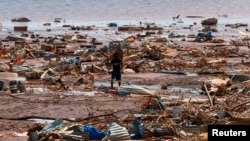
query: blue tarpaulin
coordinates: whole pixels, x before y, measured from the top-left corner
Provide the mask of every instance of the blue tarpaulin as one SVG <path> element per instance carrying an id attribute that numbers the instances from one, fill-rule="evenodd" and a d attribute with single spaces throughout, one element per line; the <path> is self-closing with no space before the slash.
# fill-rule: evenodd
<path id="1" fill-rule="evenodd" d="M 205 37 L 208 38 L 212 38 L 213 36 L 211 31 L 210 31 L 206 33 L 198 33 L 196 37 L 197 39 L 201 39 Z"/>
<path id="2" fill-rule="evenodd" d="M 94 127 L 90 125 L 87 125 L 83 126 L 79 126 L 79 128 L 81 131 L 89 133 L 89 139 L 92 140 L 101 140 L 107 135 L 105 133 L 101 131 L 94 128 Z"/>

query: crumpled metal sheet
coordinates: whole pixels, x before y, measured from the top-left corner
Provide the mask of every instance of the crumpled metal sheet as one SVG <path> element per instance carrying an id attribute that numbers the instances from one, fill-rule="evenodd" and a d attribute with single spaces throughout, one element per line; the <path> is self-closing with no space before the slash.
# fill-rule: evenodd
<path id="1" fill-rule="evenodd" d="M 125 127 L 121 127 L 121 126 L 114 122 L 112 124 L 111 122 L 108 126 L 108 132 L 107 136 L 103 139 L 101 140 L 104 141 L 110 141 L 125 140 L 130 140 L 130 137 L 128 131 Z"/>
<path id="2" fill-rule="evenodd" d="M 40 131 L 39 130 L 39 134 L 44 134 L 51 131 L 55 130 L 63 126 L 64 124 L 63 120 L 61 119 L 56 119 L 55 121 L 50 124 L 49 124 L 46 126 Z"/>

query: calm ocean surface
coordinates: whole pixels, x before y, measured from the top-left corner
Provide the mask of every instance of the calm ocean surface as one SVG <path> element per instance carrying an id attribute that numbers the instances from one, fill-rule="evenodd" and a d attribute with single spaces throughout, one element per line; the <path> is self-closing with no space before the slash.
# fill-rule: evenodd
<path id="1" fill-rule="evenodd" d="M 205 18 L 209 18 L 214 17 L 219 19 L 219 23 L 229 23 L 242 22 L 246 23 L 250 22 L 250 0 L 0 0 L 0 21 L 4 28 L 11 28 L 13 25 L 20 24 L 11 22 L 11 18 L 22 17 L 26 17 L 32 20 L 28 23 L 26 23 L 30 28 L 37 29 L 41 29 L 44 22 L 53 22 L 55 18 L 62 18 L 66 20 L 63 24 L 86 25 L 106 26 L 110 22 L 116 22 L 120 25 L 123 24 L 137 24 L 141 21 L 144 22 L 152 22 L 163 25 L 167 25 L 173 22 L 172 17 L 180 14 L 180 16 L 184 22 L 199 22 L 203 19 L 194 19 L 186 18 L 186 16 L 202 16 Z M 221 17 L 219 16 L 224 14 L 228 15 L 228 17 Z"/>

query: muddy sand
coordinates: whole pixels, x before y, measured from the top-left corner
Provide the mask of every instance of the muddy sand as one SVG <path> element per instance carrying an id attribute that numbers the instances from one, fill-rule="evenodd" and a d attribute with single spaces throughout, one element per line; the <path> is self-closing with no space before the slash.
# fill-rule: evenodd
<path id="1" fill-rule="evenodd" d="M 94 76 L 94 81 L 91 86 L 81 85 L 77 87 L 71 86 L 66 90 L 59 89 L 55 88 L 50 84 L 38 79 L 33 80 L 25 79 L 26 90 L 34 89 L 35 92 L 20 94 L 10 94 L 5 92 L 1 93 L 0 110 L 0 140 L 7 141 L 22 141 L 28 139 L 27 132 L 38 124 L 45 125 L 58 118 L 62 118 L 68 124 L 83 124 L 91 123 L 95 125 L 100 124 L 105 125 L 110 122 L 118 122 L 122 119 L 137 113 L 141 113 L 143 105 L 145 106 L 145 101 L 147 97 L 139 95 L 131 95 L 121 96 L 116 94 L 117 86 L 117 82 L 114 82 L 115 89 L 109 89 L 110 85 L 110 74 L 104 73 L 99 73 L 91 72 Z M 208 99 L 208 96 L 200 93 L 201 88 L 205 82 L 218 78 L 221 79 L 228 77 L 232 79 L 234 87 L 227 91 L 222 91 L 222 96 L 213 95 L 213 98 L 224 98 L 230 95 L 237 94 L 238 90 L 244 88 L 241 81 L 234 76 L 239 72 L 247 72 L 243 75 L 249 75 L 249 49 L 247 45 L 237 46 L 229 43 L 231 39 L 235 39 L 235 34 L 239 37 L 243 37 L 235 33 L 240 29 L 230 28 L 230 30 L 221 30 L 218 32 L 214 32 L 214 39 L 224 39 L 225 45 L 215 42 L 189 42 L 195 39 L 193 38 L 180 37 L 166 38 L 170 41 L 177 44 L 180 48 L 176 48 L 170 45 L 169 49 L 177 51 L 178 55 L 175 56 L 167 55 L 162 59 L 156 60 L 151 59 L 151 63 L 141 66 L 138 73 L 122 73 L 122 84 L 131 83 L 148 89 L 154 92 L 163 98 L 165 102 L 172 102 L 176 100 L 181 100 L 190 98 L 199 99 Z M 110 29 L 110 33 L 103 29 L 100 31 L 76 31 L 82 34 L 89 34 L 93 37 L 96 37 L 98 41 L 103 41 L 104 44 L 99 46 L 108 45 L 110 38 L 116 39 L 141 33 L 132 31 L 122 32 L 116 36 L 115 30 Z M 153 63 L 157 62 L 164 66 L 164 70 L 171 71 L 180 71 L 189 72 L 188 76 L 154 71 L 156 67 Z M 32 59 L 28 58 L 22 65 L 35 65 L 47 63 L 43 58 Z M 186 33 L 197 33 L 198 31 L 184 29 L 180 30 L 177 23 L 174 27 L 177 34 Z M 195 52 L 184 50 L 191 47 L 203 50 L 203 54 L 197 56 Z M 167 37 L 169 34 L 168 29 L 162 34 L 152 34 L 151 38 Z M 81 74 L 71 75 L 65 74 L 61 80 L 65 80 L 69 77 L 76 79 L 83 76 Z M 142 46 L 143 39 L 142 40 L 131 43 L 131 47 Z M 233 49 L 237 49 L 238 46 L 238 56 L 229 55 Z M 123 121 L 124 125 L 130 126 L 133 121 Z M 221 107 L 218 103 L 212 111 L 216 113 L 216 108 Z M 225 75 L 223 72 L 230 72 L 233 76 Z M 107 91 L 104 92 L 99 89 L 107 87 Z M 203 113 L 207 113 L 212 109 L 207 108 Z M 245 106 L 245 112 L 249 111 L 249 107 Z M 10 60 L 1 58 L 4 63 Z M 128 59 L 128 66 L 131 65 L 131 60 Z M 249 98 L 247 91 L 245 95 L 246 99 Z M 172 111 L 171 106 L 169 106 L 167 111 Z M 54 34 L 52 29 L 48 34 Z M 167 89 L 162 89 L 162 86 L 167 86 Z M 197 65 L 190 65 L 195 61 Z M 74 31 L 70 31 L 67 33 L 74 33 Z M 165 43 L 161 46 L 168 46 Z M 201 73 L 202 69 L 207 70 Z M 148 138 L 153 139 L 149 134 Z M 218 48 L 218 51 L 213 51 Z M 228 53 L 222 54 L 226 51 Z M 15 33 L 18 35 L 21 33 Z"/>
<path id="2" fill-rule="evenodd" d="M 132 113 L 136 114 L 141 112 L 141 106 L 144 100 L 144 97 L 125 96 L 119 96 L 113 93 L 109 93 L 95 92 L 94 96 L 87 96 L 83 94 L 71 94 L 71 92 L 62 92 L 52 91 L 47 93 L 35 94 L 15 95 L 14 97 L 7 94 L 2 94 L 0 103 L 1 117 L 0 123 L 1 127 L 0 136 L 3 141 L 11 140 L 16 141 L 27 140 L 28 137 L 24 134 L 37 123 L 47 124 L 50 123 L 57 118 L 61 118 L 72 124 L 77 123 L 84 125 L 96 117 L 100 116 L 111 116 L 104 119 L 111 119 L 102 122 L 107 123 L 117 120 L 116 118 L 111 118 L 113 114 L 118 117 L 123 117 Z M 156 73 L 144 73 L 142 74 L 133 74 L 123 75 L 123 81 L 148 87 L 146 86 L 156 86 L 151 89 L 154 91 L 158 89 L 160 92 L 160 83 L 171 80 L 172 84 L 181 87 L 187 87 L 194 88 L 194 86 L 200 87 L 203 78 L 199 77 L 193 78 L 193 81 L 198 84 L 187 85 L 192 82 L 189 77 L 176 76 L 172 75 Z M 106 75 L 98 79 L 97 77 L 96 81 L 103 82 L 109 87 L 109 79 L 110 75 Z M 168 96 L 178 96 L 182 96 L 178 90 L 175 92 L 169 93 Z M 193 96 L 201 98 L 207 96 L 203 96 L 195 94 L 186 94 L 185 97 Z M 117 87 L 116 81 L 113 86 Z M 188 78 L 190 82 L 186 82 Z M 161 94 L 166 96 L 166 94 Z"/>

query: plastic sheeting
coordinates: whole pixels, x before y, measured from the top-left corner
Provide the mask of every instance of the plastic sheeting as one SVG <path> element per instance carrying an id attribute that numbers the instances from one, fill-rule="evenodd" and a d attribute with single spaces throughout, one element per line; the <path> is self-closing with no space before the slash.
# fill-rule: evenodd
<path id="1" fill-rule="evenodd" d="M 107 135 L 105 133 L 101 131 L 94 128 L 94 127 L 90 125 L 86 125 L 78 128 L 81 130 L 81 131 L 89 133 L 89 139 L 92 140 L 101 140 Z"/>
<path id="2" fill-rule="evenodd" d="M 133 93 L 133 94 L 137 94 L 150 95 L 155 95 L 155 93 L 149 90 L 139 86 L 131 84 L 125 84 L 119 87 L 118 88 L 117 94 L 120 95 L 125 95 Z"/>

